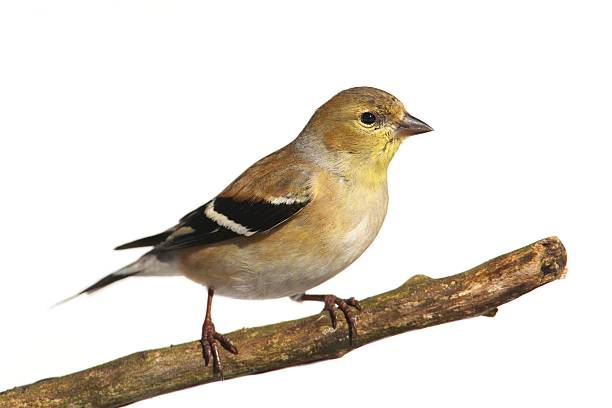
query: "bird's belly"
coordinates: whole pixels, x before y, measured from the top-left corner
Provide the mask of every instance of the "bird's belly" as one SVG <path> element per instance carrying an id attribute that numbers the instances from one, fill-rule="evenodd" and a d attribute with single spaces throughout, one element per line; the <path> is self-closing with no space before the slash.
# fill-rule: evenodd
<path id="1" fill-rule="evenodd" d="M 278 256 L 273 262 L 259 261 L 246 270 L 240 271 L 233 276 L 237 284 L 231 285 L 225 288 L 220 288 L 219 293 L 232 297 L 247 298 L 274 298 L 294 295 L 302 293 L 328 280 L 346 268 L 362 254 L 374 238 L 364 234 L 365 222 L 357 225 L 349 239 L 332 246 L 326 245 L 324 249 L 320 245 L 315 245 L 318 249 L 305 251 L 301 248 L 295 248 L 294 252 L 289 249 L 283 254 Z"/>
<path id="2" fill-rule="evenodd" d="M 216 293 L 233 298 L 255 299 L 278 298 L 302 293 L 333 277 L 347 267 L 361 255 L 374 239 L 382 224 L 387 205 L 377 211 L 361 213 L 347 210 L 345 219 L 321 219 L 321 225 L 312 230 L 313 220 L 303 217 L 308 228 L 290 222 L 259 238 L 253 242 L 253 236 L 248 243 L 238 240 L 207 247 L 184 255 L 181 262 L 184 275 L 193 280 L 215 289 Z M 335 232 L 328 234 L 319 234 L 322 228 L 335 228 Z"/>

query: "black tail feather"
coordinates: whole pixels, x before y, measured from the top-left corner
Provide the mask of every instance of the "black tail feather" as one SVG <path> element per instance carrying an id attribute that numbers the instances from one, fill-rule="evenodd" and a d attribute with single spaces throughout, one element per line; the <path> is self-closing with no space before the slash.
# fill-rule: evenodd
<path id="1" fill-rule="evenodd" d="M 94 292 L 115 282 L 129 277 L 137 274 L 142 271 L 134 271 L 136 272 L 124 273 L 114 273 L 106 276 L 87 288 L 51 306 L 54 307 L 67 302 L 83 294 L 89 294 Z"/>
<path id="2" fill-rule="evenodd" d="M 96 291 L 117 281 L 127 278 L 136 274 L 140 273 L 140 271 L 120 274 L 114 273 L 106 276 L 87 288 L 78 293 L 76 296 L 86 293 L 91 293 Z"/>

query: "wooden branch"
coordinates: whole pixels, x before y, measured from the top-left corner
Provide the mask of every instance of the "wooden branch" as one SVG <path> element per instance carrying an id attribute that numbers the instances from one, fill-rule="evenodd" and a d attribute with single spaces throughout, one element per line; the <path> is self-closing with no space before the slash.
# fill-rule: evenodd
<path id="1" fill-rule="evenodd" d="M 235 356 L 222 351 L 225 380 L 343 356 L 353 349 L 383 338 L 408 331 L 481 315 L 493 316 L 499 306 L 565 275 L 566 253 L 560 239 L 551 237 L 498 257 L 461 274 L 438 279 L 417 274 L 397 289 L 363 300 L 363 312 L 358 313 L 358 334 L 351 348 L 348 343 L 346 323 L 340 319 L 336 331 L 330 327 L 329 316 L 323 313 L 302 319 L 235 331 L 228 335 L 239 348 L 240 354 Z M 89 369 L 61 377 L 47 379 L 0 393 L 0 407 L 116 407 L 177 390 L 218 380 L 210 368 L 204 367 L 199 341 L 136 353 Z"/>

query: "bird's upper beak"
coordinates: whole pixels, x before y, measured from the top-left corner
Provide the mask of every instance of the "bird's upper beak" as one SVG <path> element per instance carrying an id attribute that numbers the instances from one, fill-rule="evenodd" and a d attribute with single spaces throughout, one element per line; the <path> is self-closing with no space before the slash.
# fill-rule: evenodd
<path id="1" fill-rule="evenodd" d="M 412 116 L 406 112 L 396 131 L 396 137 L 402 138 L 428 132 L 433 131 L 433 128 L 432 128 L 424 122 Z"/>

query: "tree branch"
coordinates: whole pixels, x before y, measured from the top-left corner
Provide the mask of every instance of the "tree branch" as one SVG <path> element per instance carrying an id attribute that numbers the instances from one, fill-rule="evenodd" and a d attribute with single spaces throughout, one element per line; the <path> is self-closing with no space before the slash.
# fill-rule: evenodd
<path id="1" fill-rule="evenodd" d="M 494 316 L 497 307 L 552 281 L 564 277 L 567 253 L 557 237 L 551 237 L 498 257 L 461 274 L 438 279 L 417 274 L 397 289 L 361 301 L 364 311 L 358 314 L 359 331 L 352 347 L 348 344 L 346 323 L 340 319 L 336 331 L 330 327 L 329 316 L 323 313 L 305 318 L 266 326 L 238 330 L 228 335 L 240 349 L 239 356 L 222 351 L 225 380 L 343 356 L 353 349 L 383 338 L 408 331 L 481 315 Z M 89 369 L 61 377 L 47 379 L 0 393 L 0 407 L 116 407 L 177 390 L 218 380 L 209 367 L 204 367 L 199 341 L 136 353 Z"/>

